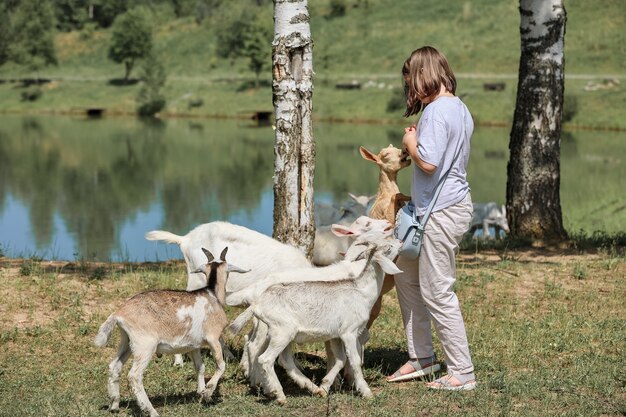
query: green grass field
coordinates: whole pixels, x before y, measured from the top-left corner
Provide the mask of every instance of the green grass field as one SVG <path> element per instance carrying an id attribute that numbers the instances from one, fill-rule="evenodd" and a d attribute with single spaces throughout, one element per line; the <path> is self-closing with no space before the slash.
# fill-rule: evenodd
<path id="1" fill-rule="evenodd" d="M 349 6 L 345 16 L 328 19 L 329 1 L 310 2 L 311 26 L 314 39 L 314 65 L 315 71 L 314 118 L 321 120 L 400 123 L 402 110 L 387 111 L 388 104 L 400 86 L 399 70 L 404 60 L 413 49 L 425 44 L 434 45 L 446 53 L 459 79 L 458 94 L 464 98 L 478 122 L 484 124 L 510 125 L 514 111 L 519 57 L 519 14 L 517 1 L 445 1 L 427 5 L 410 1 L 371 0 L 346 2 Z M 262 88 L 250 88 L 254 78 L 245 59 L 231 60 L 217 56 L 215 22 L 209 18 L 199 26 L 192 18 L 176 19 L 157 14 L 155 18 L 155 50 L 166 67 L 168 78 L 165 90 L 167 106 L 162 116 L 207 116 L 240 117 L 254 111 L 272 109 L 269 68 L 261 74 Z M 622 79 L 626 74 L 626 63 L 623 59 L 626 37 L 623 30 L 625 15 L 621 0 L 610 0 L 597 7 L 591 2 L 565 2 L 568 13 L 566 40 L 566 105 L 574 116 L 564 124 L 566 128 L 626 129 L 623 110 L 626 94 L 620 85 L 594 91 L 585 91 L 588 82 L 602 87 L 604 78 Z M 82 111 L 87 107 L 100 107 L 112 112 L 134 113 L 136 109 L 135 98 L 140 85 L 120 86 L 110 82 L 123 76 L 123 68 L 106 58 L 110 34 L 107 30 L 85 31 L 57 34 L 56 45 L 59 64 L 32 75 L 13 65 L 0 66 L 0 79 L 7 80 L 38 76 L 53 80 L 43 86 L 43 96 L 35 102 L 21 101 L 22 85 L 15 82 L 0 83 L 0 112 L 65 112 Z M 363 87 L 359 90 L 336 90 L 335 83 L 358 80 Z M 484 91 L 484 82 L 506 82 L 503 92 Z M 203 106 L 191 108 L 189 104 L 201 98 Z M 268 43 L 268 64 L 271 49 Z"/>
<path id="2" fill-rule="evenodd" d="M 372 338 L 366 348 L 364 374 L 376 397 L 369 401 L 358 396 L 345 384 L 326 399 L 313 397 L 296 386 L 280 371 L 279 377 L 287 395 L 288 405 L 281 407 L 247 385 L 236 363 L 229 363 L 213 403 L 206 405 L 198 403 L 192 367 L 174 368 L 171 356 L 153 360 L 145 376 L 146 392 L 162 416 L 395 416 L 399 415 L 422 416 L 623 416 L 626 412 L 626 338 L 624 333 L 626 280 L 626 257 L 610 248 L 592 253 L 537 248 L 523 251 L 505 250 L 465 250 L 459 258 L 457 292 L 461 301 L 479 385 L 475 391 L 463 393 L 433 392 L 426 389 L 422 381 L 388 385 L 383 378 L 406 360 L 404 340 L 395 291 L 384 297 L 383 313 L 371 330 Z M 0 416 L 108 416 L 106 386 L 107 365 L 113 356 L 119 335 L 118 330 L 107 347 L 99 350 L 91 344 L 99 326 L 121 301 L 137 292 L 152 288 L 183 288 L 185 280 L 184 265 L 179 262 L 143 265 L 75 264 L 0 259 Z M 306 375 L 319 381 L 323 374 L 325 356 L 322 345 L 309 345 L 296 348 Z M 126 379 L 127 363 L 121 381 L 121 416 L 141 416 Z M 226 338 L 236 355 L 241 353 L 242 336 Z M 213 371 L 213 360 L 206 356 L 207 372 Z M 230 309 L 229 316 L 233 319 L 238 312 Z M 440 346 L 436 344 L 438 355 L 442 357 Z"/>

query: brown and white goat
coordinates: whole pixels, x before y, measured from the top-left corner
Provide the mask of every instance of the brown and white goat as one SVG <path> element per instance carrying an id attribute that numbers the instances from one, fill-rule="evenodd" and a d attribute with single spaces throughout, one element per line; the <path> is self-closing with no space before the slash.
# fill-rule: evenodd
<path id="1" fill-rule="evenodd" d="M 129 382 L 140 408 L 152 417 L 159 416 L 147 397 L 143 384 L 143 375 L 154 353 L 163 354 L 188 353 L 194 363 L 197 374 L 197 391 L 206 401 L 210 399 L 225 369 L 225 364 L 219 339 L 228 322 L 224 309 L 225 287 L 229 271 L 246 272 L 226 262 L 225 258 L 228 248 L 222 251 L 219 260 L 215 260 L 212 254 L 206 249 L 202 249 L 209 261 L 193 273 L 204 273 L 206 280 L 206 287 L 194 291 L 154 290 L 137 294 L 128 300 L 102 324 L 95 340 L 95 346 L 104 347 L 116 325 L 120 327 L 121 338 L 116 357 L 109 364 L 108 392 L 111 402 L 110 411 L 119 409 L 119 377 L 124 364 L 132 352 L 133 356 L 133 364 L 128 376 Z M 205 387 L 204 373 L 205 369 L 200 352 L 200 348 L 208 345 L 216 362 L 216 371 Z"/>
<path id="2" fill-rule="evenodd" d="M 362 146 L 359 149 L 361 155 L 364 159 L 375 163 L 379 168 L 379 181 L 377 194 L 373 204 L 368 213 L 368 216 L 375 219 L 384 219 L 390 222 L 391 225 L 395 225 L 396 212 L 407 202 L 411 200 L 410 196 L 405 195 L 400 192 L 397 182 L 397 173 L 402 169 L 410 165 L 411 161 L 409 154 L 405 150 L 399 149 L 390 144 L 387 148 L 383 148 L 377 155 Z M 393 289 L 394 285 L 393 276 L 387 274 L 379 297 L 373 307 L 367 326 L 368 330 L 380 313 L 383 295 Z"/>

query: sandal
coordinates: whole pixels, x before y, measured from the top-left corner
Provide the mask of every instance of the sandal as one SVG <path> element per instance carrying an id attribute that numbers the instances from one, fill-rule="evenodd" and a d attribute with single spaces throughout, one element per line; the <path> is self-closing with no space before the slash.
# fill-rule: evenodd
<path id="1" fill-rule="evenodd" d="M 423 368 L 420 364 L 418 360 L 409 360 L 392 375 L 387 377 L 387 382 L 400 382 L 407 381 L 426 376 L 431 375 L 440 370 L 441 367 L 440 364 L 433 362 L 426 364 Z M 408 373 L 402 374 L 401 369 L 407 365 L 410 365 L 413 369 L 413 371 Z"/>
<path id="2" fill-rule="evenodd" d="M 447 375 L 427 384 L 427 387 L 431 389 L 443 390 L 458 391 L 464 391 L 473 390 L 476 386 L 477 382 L 473 379 L 463 383 L 459 379 L 452 375 Z M 454 385 L 452 381 L 453 378 L 460 385 Z"/>

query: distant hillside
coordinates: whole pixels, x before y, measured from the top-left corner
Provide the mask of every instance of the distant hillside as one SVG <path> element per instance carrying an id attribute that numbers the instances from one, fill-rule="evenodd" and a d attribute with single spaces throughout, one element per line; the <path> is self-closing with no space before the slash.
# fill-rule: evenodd
<path id="1" fill-rule="evenodd" d="M 398 119 L 398 112 L 390 114 L 386 107 L 393 96 L 393 88 L 399 87 L 399 71 L 403 61 L 413 49 L 426 44 L 435 46 L 447 55 L 460 80 L 458 92 L 475 101 L 474 108 L 482 121 L 510 123 L 514 102 L 519 55 L 519 13 L 517 0 L 492 0 L 472 1 L 442 0 L 435 2 L 408 0 L 345 0 L 345 15 L 331 18 L 330 1 L 311 0 L 309 4 L 314 42 L 314 67 L 316 74 L 315 113 L 323 118 Z M 166 67 L 168 75 L 167 92 L 169 113 L 230 114 L 271 107 L 271 98 L 268 85 L 258 90 L 247 89 L 243 81 L 254 78 L 245 59 L 220 58 L 217 53 L 218 16 L 209 17 L 199 24 L 191 17 L 179 19 L 159 13 L 155 18 L 155 49 Z M 577 115 L 573 119 L 579 125 L 608 125 L 612 127 L 626 127 L 626 123 L 614 112 L 624 104 L 625 94 L 621 86 L 591 95 L 582 92 L 589 81 L 600 83 L 607 76 L 620 78 L 626 76 L 626 10 L 623 0 L 589 1 L 566 1 L 567 17 L 566 44 L 566 94 L 575 97 Z M 60 78 L 59 84 L 50 85 L 39 103 L 22 103 L 11 100 L 15 93 L 0 85 L 0 110 L 41 110 L 53 107 L 58 110 L 95 103 L 122 111 L 133 111 L 136 87 L 114 88 L 106 80 L 123 77 L 123 67 L 106 59 L 110 30 L 84 30 L 79 32 L 59 33 L 55 42 L 59 65 L 42 70 L 41 77 Z M 353 80 L 365 83 L 369 80 L 382 91 L 362 91 L 362 95 L 349 97 L 350 93 L 333 91 L 334 82 Z M 498 96 L 482 91 L 482 82 L 505 79 L 507 90 Z M 0 68 L 0 79 L 27 75 L 18 67 L 6 65 Z M 189 96 L 202 96 L 204 107 L 192 110 L 187 104 Z M 251 0 L 231 0 L 221 5 L 234 8 Z M 271 26 L 271 1 L 261 9 Z M 261 74 L 261 80 L 270 81 L 269 69 Z M 237 84 L 229 87 L 222 82 L 235 80 Z M 99 91 L 93 91 L 93 83 L 97 83 Z M 272 45 L 268 45 L 268 62 Z M 358 103 L 365 99 L 372 103 Z"/>

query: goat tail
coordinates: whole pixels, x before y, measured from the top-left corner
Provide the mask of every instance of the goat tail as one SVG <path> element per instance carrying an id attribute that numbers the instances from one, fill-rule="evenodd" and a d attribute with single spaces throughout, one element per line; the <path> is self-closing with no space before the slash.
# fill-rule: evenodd
<path id="1" fill-rule="evenodd" d="M 168 243 L 174 243 L 180 245 L 184 241 L 184 237 L 175 234 L 167 231 L 158 230 L 154 230 L 149 232 L 144 235 L 147 240 L 160 240 L 165 241 Z"/>
<path id="2" fill-rule="evenodd" d="M 229 325 L 227 329 L 229 333 L 234 334 L 239 333 L 246 323 L 252 318 L 253 314 L 253 308 L 254 307 L 250 306 L 242 313 Z"/>
<path id="3" fill-rule="evenodd" d="M 105 322 L 101 325 L 98 333 L 95 338 L 94 343 L 96 347 L 104 347 L 107 343 L 113 330 L 117 324 L 117 318 L 115 314 L 111 314 Z"/>

